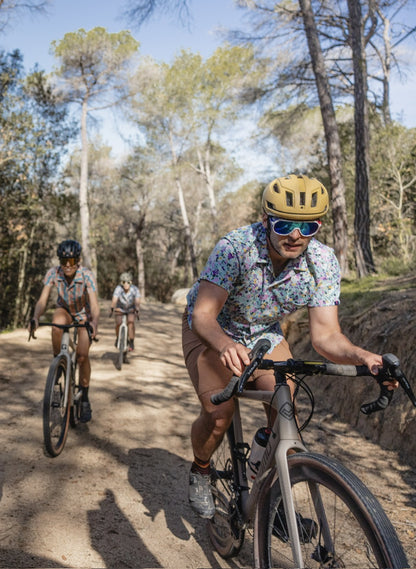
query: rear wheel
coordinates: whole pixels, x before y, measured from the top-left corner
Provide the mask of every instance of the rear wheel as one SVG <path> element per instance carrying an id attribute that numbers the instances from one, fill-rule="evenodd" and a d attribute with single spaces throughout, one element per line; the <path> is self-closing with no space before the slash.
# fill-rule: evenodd
<path id="1" fill-rule="evenodd" d="M 67 437 L 69 421 L 70 389 L 67 389 L 68 397 L 65 403 L 65 398 L 67 375 L 67 359 L 64 357 L 58 357 L 53 360 L 49 370 L 44 393 L 43 408 L 43 429 L 45 449 L 50 456 L 54 457 L 59 455 L 63 450 Z"/>
<path id="2" fill-rule="evenodd" d="M 208 521 L 208 532 L 213 546 L 223 558 L 229 558 L 238 554 L 243 544 L 245 533 L 241 523 L 240 506 L 240 500 L 237 479 L 237 460 L 233 451 L 235 447 L 233 431 L 231 426 L 220 446 L 214 453 L 211 466 L 212 474 L 212 491 L 216 510 L 213 518 Z"/>
<path id="3" fill-rule="evenodd" d="M 409 566 L 395 531 L 378 501 L 357 477 L 338 462 L 327 457 L 310 453 L 300 453 L 289 458 L 289 469 L 295 508 L 297 515 L 303 561 L 305 569 L 342 568 L 354 569 L 389 568 L 402 569 Z M 273 482 L 274 470 L 265 481 L 259 495 L 254 525 L 254 555 L 257 568 L 292 568 L 296 566 L 292 554 L 291 543 L 284 514 L 282 510 L 282 497 L 278 478 Z"/>

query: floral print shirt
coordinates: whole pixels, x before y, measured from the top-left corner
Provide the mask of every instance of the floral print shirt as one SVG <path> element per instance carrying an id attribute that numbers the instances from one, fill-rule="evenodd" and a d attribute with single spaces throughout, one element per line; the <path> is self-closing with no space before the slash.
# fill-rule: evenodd
<path id="1" fill-rule="evenodd" d="M 113 293 L 113 297 L 117 297 L 117 303 L 116 308 L 118 308 L 125 312 L 133 312 L 135 309 L 135 299 L 141 297 L 139 290 L 135 285 L 131 285 L 127 293 L 121 285 L 117 285 Z"/>
<path id="2" fill-rule="evenodd" d="M 267 247 L 266 231 L 260 222 L 232 231 L 218 242 L 211 254 L 198 280 L 188 293 L 188 321 L 192 329 L 192 314 L 198 291 L 200 280 L 206 280 L 222 287 L 228 292 L 228 297 L 218 317 L 218 322 L 225 332 L 235 341 L 243 344 L 250 348 L 261 338 L 269 338 L 273 349 L 283 338 L 280 322 L 283 317 L 304 306 L 312 307 L 338 305 L 340 292 L 340 268 L 333 250 L 315 239 L 311 240 L 306 250 L 298 258 L 289 260 L 283 271 L 275 278 Z"/>

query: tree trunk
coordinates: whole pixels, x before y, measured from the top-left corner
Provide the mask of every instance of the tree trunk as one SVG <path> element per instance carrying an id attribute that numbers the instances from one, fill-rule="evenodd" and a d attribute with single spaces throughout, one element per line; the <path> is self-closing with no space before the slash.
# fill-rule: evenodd
<path id="1" fill-rule="evenodd" d="M 199 164 L 199 172 L 204 179 L 209 199 L 210 209 L 212 218 L 213 226 L 213 234 L 216 239 L 218 236 L 218 222 L 217 213 L 215 192 L 214 187 L 214 181 L 213 177 L 211 173 L 210 162 L 210 152 L 208 147 L 205 153 L 205 159 L 204 159 L 200 150 L 197 151 Z"/>
<path id="2" fill-rule="evenodd" d="M 192 273 L 192 279 L 196 280 L 199 276 L 197 267 L 197 263 L 194 246 L 191 230 L 187 213 L 182 186 L 178 175 L 176 173 L 175 178 L 175 182 L 178 193 L 178 198 L 184 226 L 185 236 L 185 243 L 189 254 Z M 171 132 L 169 132 L 169 137 L 172 160 L 172 165 L 175 169 L 178 165 L 178 158 L 176 154 Z"/>
<path id="3" fill-rule="evenodd" d="M 79 199 L 82 247 L 83 253 L 83 265 L 91 269 L 97 269 L 93 265 L 89 239 L 90 225 L 88 198 L 88 146 L 87 125 L 88 101 L 86 98 L 82 104 L 81 127 L 81 161 L 80 182 Z"/>
<path id="4" fill-rule="evenodd" d="M 142 232 L 145 225 L 145 216 L 141 215 L 137 223 L 133 223 L 133 225 L 136 237 L 135 245 L 136 253 L 137 266 L 138 282 L 138 287 L 143 301 L 145 298 L 145 274 L 144 255 L 144 251 L 142 241 Z"/>
<path id="5" fill-rule="evenodd" d="M 24 300 L 24 294 L 26 278 L 26 272 L 28 252 L 32 242 L 35 231 L 35 226 L 33 225 L 31 229 L 30 238 L 23 243 L 19 256 L 19 266 L 17 278 L 17 291 L 15 303 L 14 317 L 12 325 L 13 329 L 17 328 L 22 323 Z"/>
<path id="6" fill-rule="evenodd" d="M 333 224 L 333 233 L 334 249 L 340 265 L 342 275 L 346 277 L 349 271 L 348 264 L 348 248 L 347 215 L 345 192 L 345 186 L 342 174 L 342 155 L 339 134 L 326 69 L 315 20 L 310 0 L 298 0 L 301 9 L 307 41 L 316 83 L 325 135 L 331 188 L 331 197 Z"/>
<path id="7" fill-rule="evenodd" d="M 390 26 L 390 22 L 381 10 L 377 10 L 378 16 L 383 20 L 383 33 L 384 55 L 384 59 L 381 59 L 381 64 L 383 71 L 383 80 L 382 78 L 383 88 L 382 111 L 385 125 L 390 125 L 392 121 L 390 109 L 390 83 L 391 61 L 392 56 L 391 51 Z"/>
<path id="8" fill-rule="evenodd" d="M 197 280 L 198 276 L 197 262 L 194 247 L 192 236 L 185 203 L 181 182 L 177 176 L 175 180 L 178 192 L 178 197 L 184 226 L 185 236 L 185 240 L 189 254 L 193 280 Z"/>
<path id="9" fill-rule="evenodd" d="M 350 38 L 353 60 L 354 82 L 354 113 L 355 135 L 355 158 L 356 168 L 355 191 L 355 216 L 354 223 L 355 249 L 358 277 L 361 278 L 375 272 L 375 268 L 371 249 L 370 230 L 370 216 L 369 197 L 370 187 L 369 164 L 369 127 L 368 114 L 366 62 L 363 39 L 361 5 L 357 0 L 348 0 L 348 5 L 350 20 Z"/>

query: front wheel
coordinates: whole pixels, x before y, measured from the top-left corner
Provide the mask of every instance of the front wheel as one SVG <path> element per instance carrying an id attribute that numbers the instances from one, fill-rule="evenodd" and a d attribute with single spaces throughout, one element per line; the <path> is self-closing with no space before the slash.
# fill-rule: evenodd
<path id="1" fill-rule="evenodd" d="M 122 365 L 126 360 L 125 358 L 127 342 L 127 331 L 125 326 L 120 326 L 118 345 L 119 353 L 118 351 L 117 367 L 120 371 L 122 367 Z"/>
<path id="2" fill-rule="evenodd" d="M 70 389 L 66 387 L 67 377 L 67 359 L 64 357 L 56 357 L 51 364 L 48 374 L 44 393 L 43 408 L 43 426 L 44 442 L 46 451 L 50 456 L 55 457 L 61 453 L 64 447 L 67 437 L 69 421 Z M 65 393 L 67 390 L 68 396 L 65 403 Z"/>
<path id="3" fill-rule="evenodd" d="M 72 396 L 70 410 L 70 423 L 71 427 L 75 428 L 80 421 L 81 405 L 82 390 L 79 383 L 79 370 L 76 360 L 73 366 L 72 391 Z"/>
<path id="4" fill-rule="evenodd" d="M 214 547 L 223 558 L 229 558 L 238 554 L 243 544 L 245 533 L 241 523 L 240 506 L 240 499 L 237 474 L 237 462 L 233 430 L 231 426 L 219 447 L 214 454 L 211 465 L 212 491 L 216 510 L 213 518 L 208 521 L 208 531 L 210 539 Z"/>
<path id="5" fill-rule="evenodd" d="M 357 477 L 337 461 L 324 456 L 311 453 L 302 453 L 289 457 L 289 470 L 303 558 L 304 569 L 345 568 L 351 569 L 388 568 L 402 569 L 410 566 L 394 529 L 378 501 Z M 254 550 L 255 566 L 261 568 L 291 568 L 295 567 L 285 518 L 279 481 L 274 470 L 263 483 L 256 510 L 254 532 Z"/>

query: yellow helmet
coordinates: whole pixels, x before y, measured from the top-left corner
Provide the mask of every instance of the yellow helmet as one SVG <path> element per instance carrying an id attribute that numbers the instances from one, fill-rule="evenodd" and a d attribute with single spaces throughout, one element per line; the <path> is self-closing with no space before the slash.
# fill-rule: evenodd
<path id="1" fill-rule="evenodd" d="M 293 175 L 277 178 L 268 184 L 263 193 L 262 202 L 263 211 L 268 215 L 293 220 L 315 220 L 328 213 L 329 203 L 328 193 L 324 185 L 314 178 L 309 178 L 303 175 Z"/>

